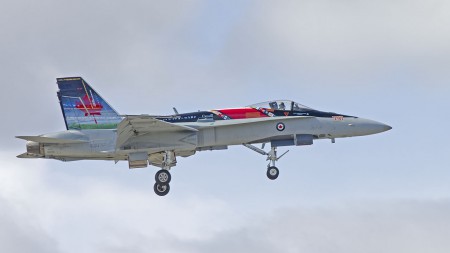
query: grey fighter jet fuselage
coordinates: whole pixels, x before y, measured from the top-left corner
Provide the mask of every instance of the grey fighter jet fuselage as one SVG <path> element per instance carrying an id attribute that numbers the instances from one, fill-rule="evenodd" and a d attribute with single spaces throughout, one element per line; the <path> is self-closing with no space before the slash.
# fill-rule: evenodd
<path id="1" fill-rule="evenodd" d="M 379 133 L 392 129 L 387 125 L 371 120 L 335 113 L 318 111 L 289 100 L 278 100 L 242 107 L 178 114 L 167 116 L 135 115 L 120 115 L 93 89 L 81 77 L 57 78 L 59 88 L 58 95 L 67 130 L 38 136 L 16 136 L 27 141 L 27 152 L 17 157 L 22 158 L 45 158 L 65 161 L 86 160 L 111 160 L 116 161 L 127 160 L 130 168 L 143 168 L 149 164 L 161 168 L 156 174 L 155 193 L 162 196 L 169 192 L 171 176 L 169 169 L 177 164 L 177 157 L 187 157 L 193 155 L 198 151 L 211 150 L 223 150 L 232 145 L 242 145 L 267 157 L 268 162 L 267 175 L 272 180 L 278 177 L 279 171 L 275 164 L 281 157 L 277 153 L 277 147 L 311 145 L 315 140 L 328 139 L 334 142 L 336 138 L 360 136 Z M 259 143 L 270 143 L 271 149 L 267 152 L 253 145 Z"/>

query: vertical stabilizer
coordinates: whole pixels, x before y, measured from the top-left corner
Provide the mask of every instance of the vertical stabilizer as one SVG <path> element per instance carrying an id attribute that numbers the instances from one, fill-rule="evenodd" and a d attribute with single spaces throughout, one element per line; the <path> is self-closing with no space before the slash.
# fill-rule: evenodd
<path id="1" fill-rule="evenodd" d="M 65 78 L 57 78 L 57 82 L 59 89 L 57 94 L 59 99 L 67 130 L 96 129 L 114 129 L 122 119 L 116 111 L 85 81 L 80 77 L 67 77 Z"/>

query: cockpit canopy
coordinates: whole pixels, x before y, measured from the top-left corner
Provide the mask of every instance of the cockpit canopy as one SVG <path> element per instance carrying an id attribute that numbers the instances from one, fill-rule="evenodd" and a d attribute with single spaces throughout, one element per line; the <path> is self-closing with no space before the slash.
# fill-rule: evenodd
<path id="1" fill-rule="evenodd" d="M 298 111 L 313 110 L 313 109 L 296 102 L 289 100 L 274 100 L 272 101 L 264 102 L 250 105 L 247 107 L 258 108 L 263 108 L 277 110 L 289 111 L 293 110 L 294 111 Z"/>

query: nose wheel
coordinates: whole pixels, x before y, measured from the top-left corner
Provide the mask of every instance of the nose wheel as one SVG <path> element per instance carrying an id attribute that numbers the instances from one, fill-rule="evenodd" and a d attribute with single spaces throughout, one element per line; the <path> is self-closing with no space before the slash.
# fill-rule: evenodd
<path id="1" fill-rule="evenodd" d="M 279 169 L 277 167 L 273 166 L 269 166 L 267 170 L 267 177 L 271 180 L 275 180 L 279 175 Z"/>

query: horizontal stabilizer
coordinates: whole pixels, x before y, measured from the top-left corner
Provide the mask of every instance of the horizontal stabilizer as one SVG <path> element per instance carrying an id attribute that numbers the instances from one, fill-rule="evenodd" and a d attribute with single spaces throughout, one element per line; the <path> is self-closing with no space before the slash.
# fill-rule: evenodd
<path id="1" fill-rule="evenodd" d="M 18 158 L 35 158 L 39 157 L 39 156 L 31 154 L 25 153 L 15 156 Z"/>
<path id="2" fill-rule="evenodd" d="M 70 144 L 83 143 L 87 143 L 87 141 L 81 140 L 62 139 L 46 137 L 38 136 L 16 136 L 16 138 L 22 139 L 27 141 L 31 141 L 40 143 L 55 144 Z"/>

